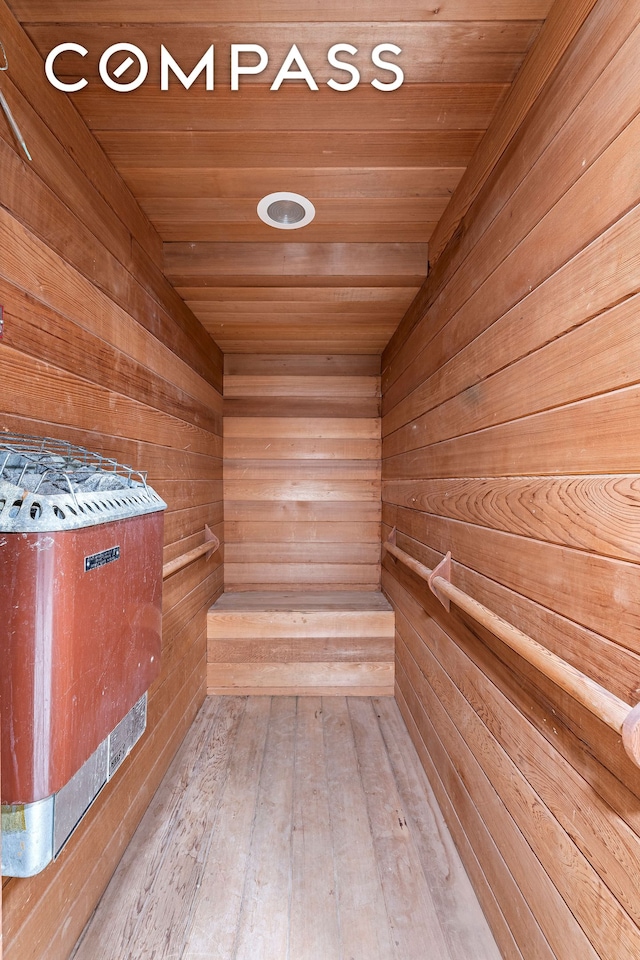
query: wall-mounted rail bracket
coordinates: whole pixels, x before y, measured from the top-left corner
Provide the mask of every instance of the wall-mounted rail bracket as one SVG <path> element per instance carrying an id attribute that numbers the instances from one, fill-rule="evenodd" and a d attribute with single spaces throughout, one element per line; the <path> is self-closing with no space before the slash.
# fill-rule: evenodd
<path id="1" fill-rule="evenodd" d="M 204 533 L 206 543 L 210 544 L 210 548 L 206 554 L 206 559 L 209 559 L 214 552 L 220 547 L 220 543 L 219 539 L 211 530 L 207 524 L 205 524 Z"/>
<path id="2" fill-rule="evenodd" d="M 432 592 L 437 598 L 449 613 L 451 604 L 449 597 L 439 591 L 437 586 L 434 581 L 438 578 L 445 580 L 451 584 L 451 553 L 449 550 L 444 558 L 433 570 L 427 581 L 428 585 Z"/>
<path id="3" fill-rule="evenodd" d="M 389 534 L 387 538 L 386 543 L 396 547 L 397 537 L 397 528 L 398 527 L 394 526 Z M 397 558 L 391 554 L 393 560 L 397 563 Z"/>

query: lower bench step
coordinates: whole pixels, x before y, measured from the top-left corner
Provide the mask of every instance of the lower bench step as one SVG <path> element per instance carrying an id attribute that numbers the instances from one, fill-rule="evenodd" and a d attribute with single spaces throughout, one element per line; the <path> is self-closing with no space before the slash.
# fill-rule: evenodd
<path id="1" fill-rule="evenodd" d="M 284 695 L 351 695 L 378 696 L 393 695 L 395 614 L 382 593 L 336 591 L 316 594 L 251 592 L 223 594 L 208 613 L 208 655 L 207 682 L 209 694 Z"/>

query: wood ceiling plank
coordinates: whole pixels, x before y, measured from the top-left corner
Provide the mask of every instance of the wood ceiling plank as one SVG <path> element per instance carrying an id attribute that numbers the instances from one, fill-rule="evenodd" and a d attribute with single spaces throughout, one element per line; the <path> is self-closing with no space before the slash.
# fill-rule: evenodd
<path id="1" fill-rule="evenodd" d="M 425 243 L 429 241 L 437 222 L 434 220 L 422 223 L 382 223 L 314 222 L 306 227 L 304 232 L 305 242 L 338 242 Z M 262 223 L 259 219 L 256 224 L 220 223 L 196 223 L 168 224 L 158 221 L 152 221 L 164 241 L 219 242 L 249 242 L 282 243 L 282 232 Z"/>
<path id="2" fill-rule="evenodd" d="M 281 341 L 265 339 L 244 340 L 220 339 L 216 341 L 223 352 L 228 353 L 252 355 L 256 353 L 280 355 L 284 353 L 298 354 L 303 352 L 307 355 L 344 354 L 380 356 L 389 339 L 369 336 L 365 338 L 354 338 L 338 342 L 327 338 L 311 341 L 291 340 Z M 245 414 L 256 415 L 260 412 L 261 402 L 239 400 L 230 402 L 225 408 L 232 416 Z M 352 401 L 349 405 L 349 416 L 376 416 L 377 401 L 366 401 L 357 408 Z M 315 407 L 307 412 L 305 408 L 296 403 L 295 410 L 298 416 L 314 415 Z M 340 404 L 336 403 L 335 415 L 345 414 Z M 328 401 L 325 408 L 328 415 L 333 411 L 332 401 Z M 287 413 L 283 411 L 278 414 L 283 416 Z"/>
<path id="3" fill-rule="evenodd" d="M 225 359 L 225 373 L 232 375 L 286 375 L 290 374 L 319 376 L 323 375 L 380 376 L 380 362 L 368 359 L 353 358 L 343 355 L 309 359 L 306 355 L 274 357 L 255 356 L 250 359 L 228 355 Z M 380 423 L 376 420 L 368 423 L 317 418 L 311 424 L 294 422 L 289 419 L 271 421 L 265 426 L 281 431 L 273 436 L 325 436 L 340 437 L 349 435 L 365 437 L 369 439 L 380 436 Z M 264 436 L 264 428 L 259 433 L 256 421 L 250 422 L 244 419 L 225 424 L 231 436 Z"/>
<path id="4" fill-rule="evenodd" d="M 227 278 L 241 271 L 254 276 L 261 276 L 282 282 L 283 277 L 337 277 L 357 276 L 368 278 L 370 286 L 372 276 L 382 280 L 385 274 L 413 282 L 416 276 L 427 272 L 428 244 L 376 244 L 290 243 L 278 244 L 242 243 L 168 243 L 164 244 L 165 270 L 169 279 L 186 273 L 193 277 Z"/>
<path id="5" fill-rule="evenodd" d="M 192 0 L 178 9 L 180 22 L 249 22 L 262 20 L 301 21 L 360 19 L 382 22 L 397 20 L 397 13 L 393 5 L 375 0 L 353 0 L 348 5 L 340 0 L 307 0 L 303 6 L 298 0 L 263 0 L 259 3 L 230 4 L 225 0 Z M 108 23 L 175 23 L 177 12 L 174 0 L 138 0 L 134 5 L 128 0 L 9 0 L 8 5 L 22 23 L 46 22 L 67 23 L 95 22 Z M 545 19 L 553 0 L 440 0 L 437 6 L 428 0 L 403 0 L 402 8 L 403 20 L 436 20 L 451 21 L 516 19 L 523 20 Z"/>
<path id="6" fill-rule="evenodd" d="M 345 286 L 354 287 L 360 286 L 369 287 L 373 279 L 377 279 L 383 287 L 394 287 L 403 288 L 412 287 L 424 281 L 424 270 L 420 275 L 402 276 L 395 274 L 378 274 L 375 278 L 354 273 L 334 276 L 311 273 L 307 275 L 277 275 L 245 273 L 231 273 L 218 276 L 213 274 L 196 276 L 192 274 L 172 274 L 169 281 L 176 286 L 195 285 L 200 282 L 203 287 L 212 288 L 230 285 L 247 288 L 259 286 L 267 287 L 271 286 L 279 287 L 285 279 L 290 288 L 318 287 L 323 284 L 328 288 Z M 241 265 L 236 263 L 236 269 L 240 271 Z M 278 246 L 271 244 L 271 248 Z"/>
<path id="7" fill-rule="evenodd" d="M 280 330 L 282 333 L 306 335 L 310 331 L 320 330 L 324 333 L 331 328 L 341 332 L 347 328 L 355 335 L 360 332 L 368 330 L 378 332 L 393 329 L 398 317 L 352 317 L 340 315 L 333 319 L 329 314 L 326 318 L 307 317 L 267 317 L 240 319 L 232 317 L 228 319 L 202 319 L 203 325 L 211 331 L 233 331 L 241 337 L 248 335 L 255 329 L 272 332 Z"/>
<path id="8" fill-rule="evenodd" d="M 369 322 L 357 324 L 353 322 L 333 323 L 327 322 L 320 324 L 316 322 L 286 324 L 275 322 L 262 323 L 258 322 L 243 324 L 232 322 L 215 323 L 205 320 L 204 326 L 215 340 L 219 338 L 255 339 L 267 336 L 272 339 L 288 339 L 293 336 L 300 340 L 315 340 L 320 335 L 337 339 L 352 339 L 359 335 L 366 336 L 370 335 L 390 338 L 397 323 L 392 321 L 380 322 Z"/>
<path id="9" fill-rule="evenodd" d="M 314 396 L 320 400 L 330 397 L 376 397 L 380 395 L 380 386 L 378 377 L 374 376 L 341 375 L 335 376 L 320 375 L 314 376 L 307 373 L 302 375 L 290 374 L 281 374 L 277 376 L 266 374 L 225 374 L 225 397 L 231 398 L 244 397 L 291 397 Z"/>
<path id="10" fill-rule="evenodd" d="M 394 61 L 404 70 L 406 81 L 411 83 L 448 82 L 512 82 L 526 53 L 539 32 L 539 21 L 397 22 L 347 22 L 340 24 L 327 21 L 304 24 L 296 15 L 284 30 L 282 22 L 262 23 L 215 23 L 210 15 L 196 25 L 177 23 L 170 30 L 151 16 L 144 25 L 132 25 L 126 16 L 121 25 L 103 25 L 98 8 L 94 23 L 74 25 L 72 29 L 53 22 L 29 27 L 28 34 L 44 57 L 59 43 L 72 40 L 89 50 L 86 58 L 74 53 L 61 54 L 55 67 L 58 76 L 76 79 L 86 77 L 90 83 L 99 84 L 98 62 L 105 49 L 117 42 L 133 43 L 144 52 L 149 62 L 148 84 L 157 86 L 160 76 L 160 48 L 163 43 L 183 69 L 190 71 L 211 44 L 216 46 L 216 86 L 230 86 L 230 45 L 242 43 L 260 44 L 269 52 L 269 64 L 261 75 L 242 76 L 240 87 L 261 83 L 271 85 L 291 46 L 295 42 L 318 84 L 324 84 L 331 76 L 343 82 L 346 74 L 328 64 L 327 51 L 336 42 L 351 42 L 359 51 L 351 60 L 360 69 L 362 82 L 368 84 L 376 77 L 388 83 L 393 75 L 373 65 L 370 52 L 378 43 L 393 42 L 403 51 Z M 126 71 L 121 82 L 126 83 L 130 79 Z M 125 59 L 122 54 L 114 67 Z M 133 77 L 136 67 L 129 67 Z M 183 5 L 177 20 L 182 19 Z"/>
<path id="11" fill-rule="evenodd" d="M 406 308 L 411 301 L 414 293 L 411 288 L 386 287 L 296 287 L 292 288 L 279 286 L 245 288 L 218 286 L 210 289 L 202 286 L 176 288 L 179 295 L 188 302 L 208 304 L 213 308 L 226 306 L 249 310 L 254 308 L 254 304 L 261 304 L 266 309 L 278 309 L 275 304 L 288 304 L 293 301 L 300 308 L 314 304 L 345 304 L 364 305 L 386 304 L 396 308 Z"/>
<path id="12" fill-rule="evenodd" d="M 288 320 L 298 317 L 304 320 L 317 320 L 336 317 L 346 320 L 347 316 L 367 320 L 385 318 L 391 313 L 401 309 L 401 304 L 356 302 L 345 305 L 339 303 L 305 302 L 290 301 L 285 303 L 268 301 L 211 303 L 195 301 L 194 306 L 201 318 L 211 320 L 215 322 L 227 319 L 241 322 L 259 319 L 270 320 L 280 318 Z"/>
<path id="13" fill-rule="evenodd" d="M 312 166 L 270 166 L 241 168 L 236 163 L 233 168 L 204 166 L 194 170 L 178 167 L 133 167 L 124 163 L 119 165 L 119 171 L 138 199 L 171 197 L 175 198 L 242 197 L 252 199 L 285 189 L 317 198 L 404 198 L 451 197 L 465 169 L 463 165 L 444 167 L 419 165 L 405 168 L 374 167 L 369 162 L 359 167 L 349 163 L 345 166 L 316 169 Z"/>
<path id="14" fill-rule="evenodd" d="M 209 168 L 213 157 L 220 166 L 251 168 L 310 165 L 316 167 L 441 167 L 466 165 L 482 138 L 483 131 L 403 131 L 402 135 L 385 131 L 334 132 L 329 138 L 326 132 L 308 131 L 284 140 L 281 135 L 260 131 L 158 131 L 151 137 L 147 131 L 103 131 L 98 135 L 100 144 L 116 167 L 185 168 L 191 171 Z"/>
<path id="15" fill-rule="evenodd" d="M 406 83 L 390 96 L 369 86 L 362 85 L 346 96 L 325 86 L 315 93 L 301 86 L 285 86 L 276 94 L 266 85 L 255 83 L 250 89 L 233 92 L 219 85 L 214 93 L 194 85 L 189 91 L 175 83 L 168 92 L 162 92 L 157 85 L 145 85 L 121 98 L 114 110 L 114 93 L 102 85 L 94 84 L 70 97 L 92 130 L 215 130 L 280 129 L 371 130 L 486 129 L 510 87 L 501 83 Z"/>
<path id="16" fill-rule="evenodd" d="M 369 336 L 375 339 L 389 339 L 398 321 L 397 317 L 389 320 L 386 324 L 379 322 L 368 324 L 333 323 L 329 321 L 288 325 L 279 324 L 275 321 L 250 325 L 224 324 L 214 324 L 208 321 L 204 324 L 210 335 L 215 341 L 235 339 L 240 341 L 263 339 L 279 340 L 316 341 L 322 339 L 351 340 L 362 339 Z"/>
<path id="17" fill-rule="evenodd" d="M 325 223 L 340 224 L 343 220 L 353 224 L 412 223 L 426 223 L 440 217 L 448 201 L 445 197 L 429 198 L 367 199 L 351 198 L 345 199 L 317 198 L 309 196 L 316 209 L 316 217 Z M 253 198 L 221 198 L 217 197 L 199 198 L 159 198 L 144 200 L 142 204 L 145 213 L 152 221 L 175 225 L 184 223 L 199 224 L 253 224 L 257 219 L 256 206 L 261 197 L 257 195 Z"/>

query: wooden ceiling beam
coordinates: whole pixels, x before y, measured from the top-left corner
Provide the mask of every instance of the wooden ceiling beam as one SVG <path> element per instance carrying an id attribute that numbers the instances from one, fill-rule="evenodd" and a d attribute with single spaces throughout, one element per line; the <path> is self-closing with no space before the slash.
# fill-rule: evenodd
<path id="1" fill-rule="evenodd" d="M 208 275 L 196 275 L 192 273 L 178 274 L 166 273 L 174 286 L 193 286 L 200 282 L 205 287 L 213 289 L 219 285 L 224 286 L 232 285 L 241 288 L 280 286 L 284 281 L 292 288 L 316 287 L 324 284 L 327 287 L 369 287 L 374 279 L 370 276 L 353 273 L 349 274 L 330 275 L 311 272 L 306 275 L 276 275 L 272 276 L 267 273 L 242 273 L 217 275 L 213 273 Z M 403 288 L 419 286 L 424 282 L 425 271 L 406 276 L 394 273 L 378 274 L 375 278 L 382 286 Z M 236 264 L 239 272 L 242 268 L 242 264 Z M 272 248 L 277 248 L 277 245 L 267 245 Z"/>
<path id="2" fill-rule="evenodd" d="M 364 338 L 371 336 L 390 337 L 395 329 L 395 322 L 391 321 L 347 326 L 343 323 L 319 323 L 315 322 L 290 324 L 269 322 L 268 326 L 259 322 L 244 325 L 235 323 L 213 323 L 205 320 L 204 326 L 216 340 L 220 337 L 236 339 L 253 339 L 267 336 L 271 339 L 289 340 L 293 337 L 298 340 L 317 339 L 318 335 L 336 340 L 346 339 L 351 340 L 359 335 Z"/>

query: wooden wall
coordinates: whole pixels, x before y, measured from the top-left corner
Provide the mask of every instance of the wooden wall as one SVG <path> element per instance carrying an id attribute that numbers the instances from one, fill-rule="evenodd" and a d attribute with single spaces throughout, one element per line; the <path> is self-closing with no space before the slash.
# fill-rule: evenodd
<path id="1" fill-rule="evenodd" d="M 0 303 L 4 305 L 5 326 L 0 351 L 0 429 L 66 438 L 148 470 L 150 482 L 167 502 L 165 560 L 200 542 L 205 521 L 222 537 L 221 430 L 221 354 L 160 273 L 161 242 L 67 100 L 45 82 L 40 59 L 1 0 L 0 34 L 8 55 L 9 71 L 0 75 L 0 84 L 29 146 L 34 162 L 26 162 L 2 116 L 0 122 Z M 142 814 L 205 695 L 206 610 L 223 588 L 220 555 L 208 562 L 203 559 L 166 581 L 164 595 L 162 673 L 151 689 L 148 730 L 141 744 L 103 793 L 59 860 L 34 879 L 4 881 L 4 960 L 65 960 L 95 905 Z"/>
<path id="2" fill-rule="evenodd" d="M 637 5 L 598 0 L 560 62 L 490 173 L 383 359 L 383 537 L 397 524 L 398 545 L 431 567 L 450 548 L 454 582 L 633 705 L 640 697 L 640 467 L 638 433 L 640 394 L 640 164 L 640 10 Z M 629 762 L 616 735 L 497 641 L 454 610 L 448 615 L 419 580 L 387 556 L 382 583 L 397 613 L 397 698 L 506 958 L 635 960 L 640 954 L 640 771 Z M 499 124 L 489 133 L 497 144 L 503 131 Z"/>
<path id="3" fill-rule="evenodd" d="M 380 471 L 379 356 L 265 356 L 225 355 L 224 410 L 225 590 L 379 590 Z"/>

